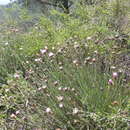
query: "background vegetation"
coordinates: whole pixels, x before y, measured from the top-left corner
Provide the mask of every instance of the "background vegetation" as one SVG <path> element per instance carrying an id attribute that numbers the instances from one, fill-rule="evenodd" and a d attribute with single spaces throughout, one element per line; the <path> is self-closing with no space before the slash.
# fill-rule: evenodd
<path id="1" fill-rule="evenodd" d="M 8 8 L 1 7 L 1 16 L 2 18 L 0 28 L 0 43 L 1 45 L 0 52 L 0 126 L 1 130 L 15 130 L 19 129 L 28 130 L 54 130 L 52 129 L 59 130 L 110 130 L 126 130 L 130 129 L 130 81 L 130 55 L 129 57 L 130 41 L 129 37 L 130 33 L 130 4 L 129 0 L 122 1 L 120 0 L 114 0 L 110 1 L 106 0 L 90 0 L 64 1 L 68 3 L 68 9 L 64 4 L 62 0 L 60 1 L 48 1 L 49 5 L 45 0 L 39 8 L 40 0 L 37 4 L 37 9 L 32 10 L 36 5 L 30 1 L 18 1 L 19 3 L 10 4 Z"/>

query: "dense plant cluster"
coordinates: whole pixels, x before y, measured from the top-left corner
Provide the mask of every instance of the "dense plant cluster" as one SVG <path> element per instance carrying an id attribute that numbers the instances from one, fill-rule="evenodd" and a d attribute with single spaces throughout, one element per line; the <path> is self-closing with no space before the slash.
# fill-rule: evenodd
<path id="1" fill-rule="evenodd" d="M 15 25 L 8 25 L 5 30 L 1 35 L 0 44 L 1 42 L 0 55 L 0 117 L 0 130 L 17 130 L 21 129 L 26 130 L 81 130 L 105 130 L 109 129 L 116 130 L 126 130 L 130 128 L 130 98 L 129 57 L 129 45 L 130 41 L 129 36 L 129 10 L 128 6 L 129 1 L 121 2 L 117 0 L 109 2 L 105 0 L 106 1 L 100 1 L 91 5 L 83 5 L 77 2 L 74 8 L 70 14 L 61 13 L 55 10 L 51 10 L 48 17 L 44 16 L 40 17 L 39 21 L 25 32 L 19 25 L 19 22 L 15 22 Z M 124 16 L 123 8 L 125 5 L 127 9 Z M 122 23 L 125 18 L 128 21 L 123 25 Z M 3 27 L 0 28 L 4 30 Z"/>

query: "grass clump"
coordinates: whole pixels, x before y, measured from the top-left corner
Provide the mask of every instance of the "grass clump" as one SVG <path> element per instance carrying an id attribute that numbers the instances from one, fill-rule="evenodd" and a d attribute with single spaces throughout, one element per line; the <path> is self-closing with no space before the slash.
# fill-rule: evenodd
<path id="1" fill-rule="evenodd" d="M 71 45 L 73 44 L 66 44 L 64 47 L 48 49 L 46 46 L 36 56 L 25 64 L 28 64 L 24 77 L 21 72 L 17 72 L 13 75 L 10 75 L 7 80 L 7 85 L 3 85 L 1 89 L 2 97 L 1 101 L 3 104 L 3 110 L 2 114 L 4 118 L 10 120 L 5 122 L 4 122 L 3 126 L 7 126 L 7 128 L 12 129 L 24 128 L 25 129 L 31 129 L 35 128 L 48 129 L 58 128 L 63 129 L 99 129 L 114 128 L 116 129 L 121 128 L 123 129 L 128 128 L 129 118 L 128 102 L 129 100 L 129 93 L 127 85 L 123 80 L 124 78 L 123 73 L 119 72 L 117 68 L 112 67 L 111 71 L 101 72 L 100 58 L 98 57 L 99 53 L 95 50 L 90 56 L 86 47 L 79 44 Z M 76 53 L 71 54 L 72 50 Z M 15 125 L 12 124 L 15 122 Z"/>

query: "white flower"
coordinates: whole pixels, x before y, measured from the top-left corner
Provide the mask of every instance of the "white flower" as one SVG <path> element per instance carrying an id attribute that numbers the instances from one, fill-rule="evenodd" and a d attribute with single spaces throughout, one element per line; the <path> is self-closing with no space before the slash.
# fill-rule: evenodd
<path id="1" fill-rule="evenodd" d="M 75 50 L 76 49 L 80 47 L 79 45 L 74 45 Z"/>
<path id="2" fill-rule="evenodd" d="M 19 50 L 23 50 L 23 48 L 19 48 Z"/>
<path id="3" fill-rule="evenodd" d="M 20 114 L 20 111 L 18 111 L 20 110 L 16 111 L 16 115 Z"/>
<path id="4" fill-rule="evenodd" d="M 46 108 L 46 113 L 52 113 L 51 108 L 47 107 L 49 108 Z"/>
<path id="5" fill-rule="evenodd" d="M 55 54 L 51 52 L 47 55 L 50 57 L 53 57 L 54 55 Z"/>
<path id="6" fill-rule="evenodd" d="M 11 118 L 16 118 L 16 115 L 15 114 L 11 114 Z"/>
<path id="7" fill-rule="evenodd" d="M 87 40 L 91 40 L 93 38 L 91 37 L 87 37 Z"/>
<path id="8" fill-rule="evenodd" d="M 79 112 L 78 108 L 74 108 L 73 110 L 73 114 L 77 114 Z"/>
<path id="9" fill-rule="evenodd" d="M 63 108 L 64 106 L 61 102 L 59 105 L 60 108 Z"/>
<path id="10" fill-rule="evenodd" d="M 63 89 L 60 87 L 57 89 L 60 91 Z"/>
<path id="11" fill-rule="evenodd" d="M 43 85 L 42 88 L 45 89 L 48 87 L 45 85 Z"/>
<path id="12" fill-rule="evenodd" d="M 8 92 L 9 90 L 10 89 L 5 89 L 5 92 Z"/>
<path id="13" fill-rule="evenodd" d="M 40 62 L 41 62 L 41 58 L 38 58 L 33 61 Z"/>
<path id="14" fill-rule="evenodd" d="M 85 59 L 88 61 L 92 58 L 90 56 Z"/>
<path id="15" fill-rule="evenodd" d="M 116 69 L 116 67 L 115 66 L 111 66 L 111 69 Z"/>
<path id="16" fill-rule="evenodd" d="M 41 54 L 44 54 L 48 51 L 46 49 L 42 49 L 40 50 Z"/>
<path id="17" fill-rule="evenodd" d="M 58 68 L 61 70 L 63 70 L 63 67 L 61 66 Z"/>
<path id="18" fill-rule="evenodd" d="M 19 78 L 21 76 L 19 74 L 15 73 L 14 76 L 14 78 Z"/>
<path id="19" fill-rule="evenodd" d="M 76 64 L 78 63 L 78 60 L 74 60 L 73 63 Z"/>
<path id="20" fill-rule="evenodd" d="M 5 45 L 8 45 L 10 43 L 6 42 Z"/>
<path id="21" fill-rule="evenodd" d="M 47 50 L 48 50 L 48 47 L 47 46 L 43 47 Z"/>
<path id="22" fill-rule="evenodd" d="M 61 96 L 57 96 L 58 101 L 63 101 L 63 98 L 65 97 Z"/>

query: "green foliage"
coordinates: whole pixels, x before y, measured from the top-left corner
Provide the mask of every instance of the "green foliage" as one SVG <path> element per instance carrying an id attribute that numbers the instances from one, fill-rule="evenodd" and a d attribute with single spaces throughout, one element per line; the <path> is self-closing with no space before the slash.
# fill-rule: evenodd
<path id="1" fill-rule="evenodd" d="M 27 10 L 21 10 L 15 4 L 15 12 L 18 8 L 18 15 L 17 20 L 11 19 L 10 14 L 7 18 L 9 23 L 4 23 L 0 28 L 2 31 L 0 39 L 1 46 L 0 51 L 0 97 L 0 129 L 23 129 L 27 130 L 34 129 L 45 129 L 49 130 L 54 129 L 77 130 L 81 129 L 82 130 L 114 129 L 125 130 L 129 129 L 130 111 L 129 112 L 130 103 L 129 78 L 128 81 L 126 75 L 129 65 L 125 63 L 121 66 L 119 66 L 120 57 L 129 51 L 129 30 L 126 25 L 122 25 L 122 20 L 129 18 L 128 0 L 123 2 L 119 0 L 108 1 L 104 0 L 99 0 L 97 1 L 86 1 L 91 3 L 83 5 L 81 1 L 75 2 L 70 10 L 70 14 L 62 13 L 53 9 L 49 12 L 49 16 L 41 16 L 35 17 L 35 14 L 30 15 Z M 30 20 L 32 27 L 28 28 Z M 34 18 L 39 19 L 33 23 Z M 122 9 L 126 6 L 126 10 Z M 130 62 L 128 61 L 121 61 L 124 62 Z"/>
<path id="2" fill-rule="evenodd" d="M 129 118 L 129 102 L 128 104 L 129 97 L 129 93 L 126 86 L 123 81 L 123 75 L 120 75 L 120 77 L 112 77 L 107 70 L 104 74 L 100 72 L 100 60 L 95 52 L 90 55 L 89 50 L 85 46 L 81 46 L 78 44 L 74 45 L 71 44 L 63 46 L 65 47 L 53 50 L 49 49 L 43 55 L 42 51 L 36 56 L 26 63 L 29 65 L 23 77 L 21 72 L 17 72 L 12 76 L 11 74 L 7 79 L 7 85 L 1 86 L 1 94 L 2 92 L 1 104 L 4 108 L 2 112 L 1 124 L 5 118 L 11 121 L 9 122 L 4 122 L 6 126 L 10 129 L 17 129 L 20 127 L 27 128 L 25 129 L 40 128 L 51 129 L 60 127 L 62 129 L 85 129 L 114 128 L 116 129 L 121 128 L 126 129 Z M 110 77 L 114 81 L 108 84 Z M 16 124 L 14 127 L 13 125 L 14 120 Z M 78 48 L 76 47 L 74 46 L 79 46 Z M 73 54 L 71 53 L 73 49 Z M 61 52 L 60 50 L 64 50 Z"/>

